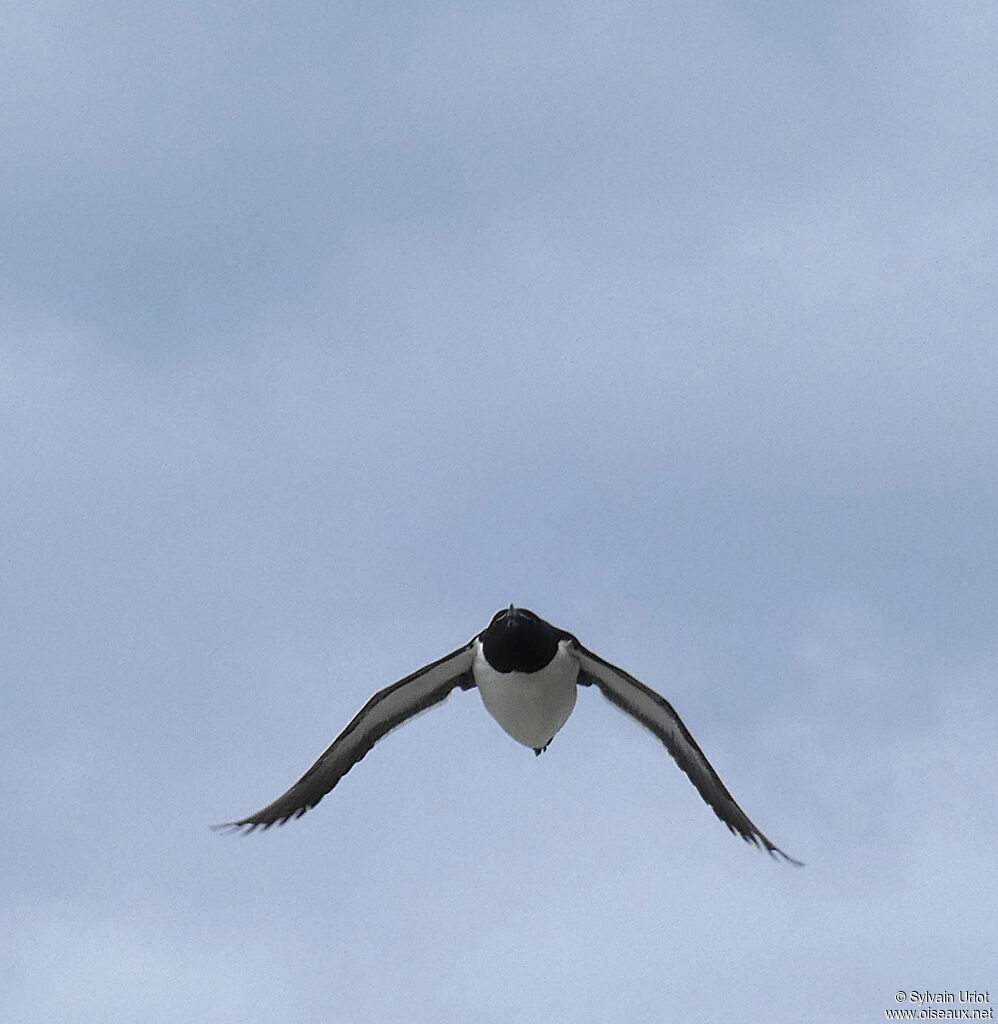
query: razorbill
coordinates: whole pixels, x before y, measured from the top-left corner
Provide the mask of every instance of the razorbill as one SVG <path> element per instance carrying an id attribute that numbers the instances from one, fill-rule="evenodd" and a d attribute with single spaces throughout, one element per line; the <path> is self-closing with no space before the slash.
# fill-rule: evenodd
<path id="1" fill-rule="evenodd" d="M 289 790 L 255 814 L 214 828 L 253 830 L 283 823 L 312 809 L 383 736 L 420 712 L 444 700 L 455 689 L 477 688 L 487 711 L 511 737 L 540 755 L 567 721 L 575 705 L 578 686 L 595 686 L 606 698 L 657 736 L 715 814 L 734 834 L 794 864 L 801 864 L 770 841 L 753 823 L 735 801 L 670 703 L 626 672 L 589 651 L 575 636 L 550 624 L 531 611 L 511 605 L 495 614 L 488 627 L 461 647 L 375 694 L 313 765 Z"/>

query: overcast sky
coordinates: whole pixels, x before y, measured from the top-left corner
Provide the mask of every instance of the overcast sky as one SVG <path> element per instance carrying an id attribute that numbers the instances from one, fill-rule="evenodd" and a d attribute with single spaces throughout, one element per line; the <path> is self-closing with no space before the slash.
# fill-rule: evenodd
<path id="1" fill-rule="evenodd" d="M 0 455 L 2 778 L 0 1017 L 10 1024 L 508 1022 L 758 1021 L 857 1024 L 884 1020 L 898 990 L 998 990 L 996 703 L 998 579 L 998 9 L 992 2 L 360 3 L 21 3 L 6 12 L 0 42 Z M 497 728 L 474 693 L 461 693 L 387 738 L 303 820 L 247 838 L 220 837 L 207 826 L 258 810 L 299 777 L 374 691 L 467 641 L 510 601 L 533 609 L 669 697 L 749 817 L 806 868 L 776 862 L 727 833 L 656 740 L 588 689 L 546 755 L 536 758 Z"/>

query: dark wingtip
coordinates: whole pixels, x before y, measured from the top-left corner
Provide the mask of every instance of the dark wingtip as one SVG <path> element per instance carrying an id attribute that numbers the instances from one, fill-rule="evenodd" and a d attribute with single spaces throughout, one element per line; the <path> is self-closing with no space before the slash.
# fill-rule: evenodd
<path id="1" fill-rule="evenodd" d="M 228 822 L 209 826 L 212 831 L 221 834 L 232 834 L 241 830 L 243 826 L 239 823 L 235 822 Z"/>
<path id="2" fill-rule="evenodd" d="M 805 863 L 787 854 L 764 837 L 751 837 L 751 840 L 761 847 L 765 849 L 773 859 L 781 858 L 785 861 L 797 867 L 804 867 Z"/>
<path id="3" fill-rule="evenodd" d="M 805 867 L 805 863 L 787 854 L 760 833 L 743 832 L 729 822 L 724 822 L 730 831 L 758 849 L 764 850 L 774 859 L 782 858 L 786 862 L 798 867 Z"/>
<path id="4" fill-rule="evenodd" d="M 805 863 L 787 854 L 781 849 L 763 838 L 761 842 L 758 837 L 751 837 L 751 841 L 755 842 L 757 846 L 764 848 L 773 859 L 781 858 L 790 864 L 797 867 L 805 867 Z"/>
<path id="5" fill-rule="evenodd" d="M 237 833 L 247 835 L 259 829 L 265 830 L 269 828 L 274 824 L 279 822 L 272 821 L 268 822 L 245 820 L 244 821 L 224 823 L 210 826 L 211 830 L 218 833 L 229 835 Z M 283 825 L 283 820 L 278 823 Z"/>
<path id="6" fill-rule="evenodd" d="M 292 820 L 296 820 L 304 815 L 315 804 L 311 804 L 288 812 L 269 819 L 255 818 L 249 818 L 238 821 L 209 826 L 214 831 L 227 834 L 238 832 L 247 835 L 258 830 L 266 831 L 276 825 L 281 826 Z"/>

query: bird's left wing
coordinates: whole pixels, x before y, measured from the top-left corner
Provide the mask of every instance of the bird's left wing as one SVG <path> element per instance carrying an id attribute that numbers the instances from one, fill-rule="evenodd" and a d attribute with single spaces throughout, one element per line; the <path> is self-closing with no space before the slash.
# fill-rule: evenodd
<path id="1" fill-rule="evenodd" d="M 594 654 L 572 637 L 571 648 L 580 665 L 579 685 L 595 685 L 608 700 L 646 727 L 661 740 L 673 758 L 720 820 L 735 834 L 796 865 L 802 864 L 772 843 L 754 824 L 736 802 L 670 703 L 631 675 Z"/>
<path id="2" fill-rule="evenodd" d="M 467 690 L 474 686 L 472 667 L 474 652 L 473 641 L 375 694 L 313 765 L 290 789 L 260 811 L 243 819 L 214 827 L 218 829 L 237 829 L 245 827 L 247 832 L 284 823 L 290 819 L 299 817 L 319 802 L 357 762 L 363 758 L 382 737 L 420 712 L 442 701 L 457 687 Z"/>

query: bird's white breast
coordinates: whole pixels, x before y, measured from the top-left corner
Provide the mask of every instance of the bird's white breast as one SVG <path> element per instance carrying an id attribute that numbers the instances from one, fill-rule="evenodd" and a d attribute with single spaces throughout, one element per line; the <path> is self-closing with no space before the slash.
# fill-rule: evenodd
<path id="1" fill-rule="evenodd" d="M 556 655 L 549 664 L 537 672 L 527 673 L 516 671 L 501 673 L 492 668 L 484 657 L 481 640 L 476 640 L 473 672 L 479 693 L 486 708 L 499 725 L 515 740 L 536 750 L 545 747 L 568 719 L 575 705 L 577 690 L 578 662 L 568 649 L 568 641 L 560 641 Z"/>

